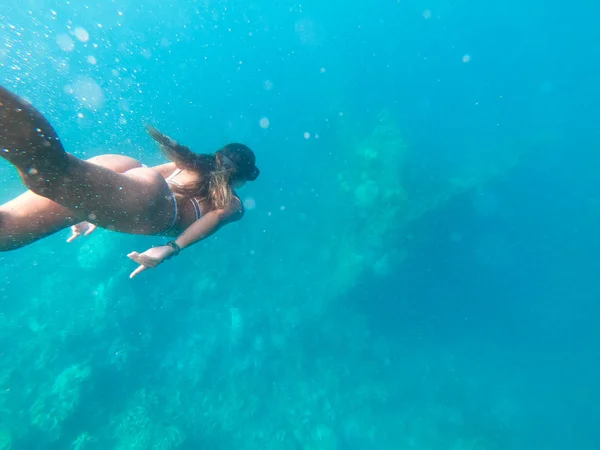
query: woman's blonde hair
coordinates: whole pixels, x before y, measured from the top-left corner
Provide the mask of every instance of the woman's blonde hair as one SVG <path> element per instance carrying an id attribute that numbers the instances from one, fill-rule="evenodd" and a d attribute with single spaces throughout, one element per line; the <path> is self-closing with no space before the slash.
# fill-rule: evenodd
<path id="1" fill-rule="evenodd" d="M 228 208 L 231 204 L 233 197 L 232 189 L 229 183 L 231 175 L 230 170 L 219 168 L 209 172 L 208 190 L 207 195 L 208 199 L 214 208 L 218 210 Z"/>
<path id="2" fill-rule="evenodd" d="M 204 176 L 205 180 L 200 184 L 185 190 L 192 194 L 196 193 L 205 196 L 214 209 L 225 209 L 230 206 L 234 196 L 230 183 L 232 177 L 236 172 L 244 173 L 245 179 L 253 181 L 258 176 L 259 172 L 255 165 L 254 156 L 251 150 L 242 144 L 233 143 L 227 145 L 214 154 L 196 154 L 189 148 L 178 143 L 151 126 L 147 126 L 148 133 L 158 142 L 164 155 L 181 169 L 196 172 Z M 242 156 L 237 156 L 239 168 L 233 164 L 217 164 L 217 157 L 227 158 L 231 162 L 232 155 L 226 156 L 224 152 L 228 150 L 242 152 Z"/>
<path id="3" fill-rule="evenodd" d="M 195 193 L 205 196 L 214 209 L 225 209 L 230 206 L 233 198 L 233 193 L 229 183 L 231 176 L 231 171 L 217 164 L 216 155 L 206 154 L 197 154 L 191 151 L 188 147 L 177 144 L 173 145 L 160 145 L 163 152 L 167 158 L 174 162 L 179 169 L 187 170 L 201 174 L 205 179 L 201 184 L 192 186 L 188 189 L 190 194 Z"/>

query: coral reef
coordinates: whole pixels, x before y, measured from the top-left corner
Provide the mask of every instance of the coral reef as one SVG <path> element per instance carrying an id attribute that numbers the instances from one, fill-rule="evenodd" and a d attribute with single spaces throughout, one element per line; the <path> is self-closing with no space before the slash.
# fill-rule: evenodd
<path id="1" fill-rule="evenodd" d="M 0 269 L 20 298 L 0 314 L 0 340 L 11 343 L 12 352 L 0 355 L 0 449 L 23 448 L 37 448 L 110 449 L 122 450 L 204 448 L 334 450 L 374 448 L 495 449 L 497 444 L 488 438 L 495 423 L 490 416 L 473 420 L 455 402 L 443 401 L 443 392 L 458 390 L 462 383 L 455 375 L 459 368 L 445 366 L 441 360 L 418 361 L 419 351 L 390 341 L 368 326 L 363 316 L 347 302 L 346 296 L 366 273 L 383 277 L 410 261 L 406 249 L 392 245 L 422 215 L 442 207 L 451 196 L 482 183 L 484 179 L 449 181 L 427 197 L 412 191 L 405 177 L 410 150 L 390 112 L 379 114 L 374 128 L 363 136 L 339 140 L 327 168 L 330 177 L 319 176 L 324 167 L 314 167 L 314 192 L 304 192 L 296 206 L 278 214 L 249 217 L 245 231 L 224 229 L 219 235 L 156 270 L 142 283 L 127 283 L 124 266 L 114 258 L 140 242 L 137 238 L 99 232 L 70 253 L 56 248 L 63 242 L 37 243 L 35 265 L 22 262 L 19 270 Z M 458 381 L 442 384 L 449 372 Z M 28 279 L 32 273 L 41 280 L 33 286 Z M 235 233 L 235 239 L 227 240 L 228 233 Z"/>

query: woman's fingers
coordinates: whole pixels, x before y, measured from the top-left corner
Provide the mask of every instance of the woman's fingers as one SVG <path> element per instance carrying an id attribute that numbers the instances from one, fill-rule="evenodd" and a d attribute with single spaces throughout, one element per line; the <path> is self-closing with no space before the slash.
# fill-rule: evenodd
<path id="1" fill-rule="evenodd" d="M 82 230 L 82 224 L 80 223 L 76 223 L 78 224 L 75 224 L 70 227 L 71 231 L 71 235 L 67 240 L 66 242 L 69 243 L 81 236 Z"/>
<path id="2" fill-rule="evenodd" d="M 148 257 L 148 256 L 134 251 L 126 255 L 132 260 L 140 265 L 129 277 L 132 278 L 144 270 L 156 267 L 157 261 L 152 258 Z"/>
<path id="3" fill-rule="evenodd" d="M 69 243 L 76 239 L 77 238 L 81 235 L 80 233 L 74 230 L 72 230 L 72 233 L 65 242 Z"/>
<path id="4" fill-rule="evenodd" d="M 126 256 L 136 262 L 141 264 L 141 262 L 139 260 L 141 255 L 138 252 L 134 251 L 132 252 L 131 252 Z"/>
<path id="5" fill-rule="evenodd" d="M 97 229 L 97 226 L 88 222 L 81 222 L 72 226 L 71 225 L 71 230 L 72 234 L 67 240 L 66 242 L 69 243 L 81 236 L 87 236 Z"/>
<path id="6" fill-rule="evenodd" d="M 139 264 L 141 264 L 130 274 L 129 278 L 131 279 L 138 275 L 140 273 L 148 268 L 148 266 L 144 265 L 141 260 L 143 259 L 141 255 L 137 252 L 132 252 L 127 255 L 130 259 L 131 259 Z"/>
<path id="7" fill-rule="evenodd" d="M 87 230 L 85 231 L 84 236 L 87 236 L 97 229 L 97 225 L 91 224 L 91 222 L 88 226 Z"/>
<path id="8" fill-rule="evenodd" d="M 143 265 L 139 265 L 130 275 L 129 278 L 131 279 L 138 275 L 140 273 L 147 269 L 148 269 L 148 267 Z"/>

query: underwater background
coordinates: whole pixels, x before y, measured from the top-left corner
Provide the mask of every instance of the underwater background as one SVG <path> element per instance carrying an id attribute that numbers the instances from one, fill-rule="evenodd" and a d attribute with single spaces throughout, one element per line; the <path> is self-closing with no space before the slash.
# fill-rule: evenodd
<path id="1" fill-rule="evenodd" d="M 368 449 L 429 450 L 588 450 L 600 448 L 600 292 L 598 271 L 600 202 L 598 127 L 600 115 L 597 73 L 600 50 L 597 3 L 490 1 L 261 1 L 3 0 L 0 12 L 0 84 L 27 98 L 50 119 L 70 152 L 83 158 L 109 152 L 134 156 L 149 165 L 165 162 L 143 127 L 148 122 L 197 152 L 212 152 L 231 140 L 247 143 L 255 152 L 262 176 L 239 191 L 246 208 L 245 217 L 159 267 L 128 280 L 135 266 L 125 254 L 165 242 L 162 238 L 123 235 L 102 230 L 67 245 L 68 229 L 21 250 L 0 254 L 0 449 L 157 450 L 227 449 L 356 450 Z M 24 189 L 12 166 L 0 164 L 0 201 L 8 201 Z"/>

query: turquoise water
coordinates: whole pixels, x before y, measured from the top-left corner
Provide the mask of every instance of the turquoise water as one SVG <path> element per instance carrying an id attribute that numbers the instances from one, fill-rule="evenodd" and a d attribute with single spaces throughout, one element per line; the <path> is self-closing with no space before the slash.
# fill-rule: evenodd
<path id="1" fill-rule="evenodd" d="M 597 129 L 599 96 L 595 73 L 599 52 L 595 4 L 566 5 L 544 2 L 330 2 L 155 1 L 66 2 L 9 0 L 0 11 L 0 83 L 33 102 L 52 122 L 69 152 L 83 158 L 110 152 L 134 156 L 149 165 L 165 162 L 143 127 L 148 122 L 198 152 L 212 152 L 231 140 L 247 143 L 255 152 L 262 176 L 239 191 L 247 210 L 244 218 L 155 269 L 128 280 L 135 266 L 125 255 L 164 243 L 164 238 L 132 236 L 102 230 L 66 245 L 67 230 L 21 250 L 0 254 L 0 449 L 104 449 L 499 450 L 590 450 L 600 447 L 597 278 L 599 199 Z M 7 201 L 24 190 L 12 166 L 2 163 L 0 200 Z"/>

